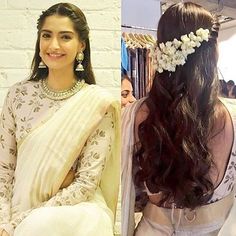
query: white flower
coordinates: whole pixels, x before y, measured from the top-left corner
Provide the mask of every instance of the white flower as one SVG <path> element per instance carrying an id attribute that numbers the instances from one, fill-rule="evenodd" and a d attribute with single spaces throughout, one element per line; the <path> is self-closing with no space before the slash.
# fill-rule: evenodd
<path id="1" fill-rule="evenodd" d="M 180 52 L 182 51 L 177 51 L 173 58 L 173 59 L 172 63 L 176 65 L 184 65 L 185 63 L 185 56 Z"/>
<path id="2" fill-rule="evenodd" d="M 164 43 L 160 43 L 159 46 L 162 51 L 165 47 L 165 44 Z"/>
<path id="3" fill-rule="evenodd" d="M 196 47 L 197 45 L 195 41 L 191 41 L 190 44 L 192 48 Z"/>
<path id="4" fill-rule="evenodd" d="M 165 43 L 166 48 L 167 47 L 172 47 L 172 42 L 168 41 Z"/>
<path id="5" fill-rule="evenodd" d="M 163 73 L 163 69 L 162 68 L 158 68 L 157 70 L 159 73 Z"/>
<path id="6" fill-rule="evenodd" d="M 172 47 L 167 48 L 167 54 L 170 55 L 174 55 L 175 51 L 176 53 L 176 48 L 172 46 Z"/>
<path id="7" fill-rule="evenodd" d="M 209 37 L 209 30 L 207 29 L 203 29 L 201 28 L 196 31 L 196 35 L 202 38 L 202 42 L 203 40 L 208 41 Z"/>
<path id="8" fill-rule="evenodd" d="M 180 47 L 182 43 L 182 42 L 178 40 L 175 38 L 173 41 L 173 45 L 174 45 L 176 49 Z"/>
<path id="9" fill-rule="evenodd" d="M 187 34 L 181 36 L 181 41 L 177 40 L 176 38 L 172 41 L 168 41 L 165 43 L 161 43 L 155 48 L 151 49 L 151 51 L 150 56 L 151 54 L 153 64 L 153 68 L 157 70 L 159 74 L 160 73 L 163 73 L 164 70 L 172 72 L 175 72 L 177 66 L 186 64 L 187 56 L 195 52 L 195 48 L 200 46 L 202 41 L 208 41 L 209 37 L 209 31 L 210 30 L 201 28 L 196 31 L 196 35 L 195 33 L 191 32 L 187 35 Z"/>
<path id="10" fill-rule="evenodd" d="M 181 40 L 184 44 L 185 43 L 190 41 L 190 39 L 187 35 L 183 35 L 182 37 L 181 35 Z"/>
<path id="11" fill-rule="evenodd" d="M 196 37 L 193 32 L 190 32 L 189 37 L 192 41 L 196 41 Z"/>

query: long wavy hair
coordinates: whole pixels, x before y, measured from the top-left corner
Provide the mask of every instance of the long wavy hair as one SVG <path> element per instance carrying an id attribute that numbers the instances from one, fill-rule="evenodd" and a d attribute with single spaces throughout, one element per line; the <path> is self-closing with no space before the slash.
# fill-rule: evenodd
<path id="1" fill-rule="evenodd" d="M 196 49 L 194 53 L 188 56 L 186 63 L 182 66 L 177 66 L 175 72 L 164 71 L 163 73 L 156 72 L 151 90 L 145 102 L 149 110 L 148 117 L 138 126 L 138 134 L 140 143 L 140 147 L 135 153 L 134 158 L 138 161 L 139 169 L 135 174 L 135 183 L 140 186 L 145 182 L 149 190 L 154 193 L 161 191 L 162 195 L 161 206 L 166 202 L 173 202 L 179 207 L 194 208 L 206 203 L 211 197 L 213 193 L 214 187 L 209 175 L 210 168 L 215 166 L 213 162 L 212 155 L 207 145 L 213 134 L 213 129 L 215 122 L 215 110 L 219 103 L 218 98 L 218 87 L 217 64 L 218 56 L 217 41 L 219 26 L 218 20 L 206 10 L 200 6 L 189 2 L 174 4 L 164 12 L 159 22 L 157 34 L 158 43 L 172 41 L 174 38 L 179 39 L 183 35 L 193 32 L 200 28 L 209 29 L 210 33 L 210 37 L 208 42 L 202 42 L 200 47 Z"/>
<path id="2" fill-rule="evenodd" d="M 84 51 L 84 58 L 83 63 L 84 71 L 75 71 L 75 69 L 78 63 L 75 59 L 74 65 L 74 72 L 78 80 L 84 79 L 86 83 L 91 84 L 95 84 L 95 80 L 91 64 L 90 47 L 89 32 L 89 28 L 87 23 L 86 18 L 82 11 L 74 5 L 69 3 L 59 3 L 52 6 L 41 14 L 39 18 L 37 23 L 37 27 L 38 31 L 34 57 L 31 66 L 31 71 L 30 80 L 37 81 L 44 78 L 48 76 L 48 68 L 42 69 L 38 67 L 41 60 L 39 54 L 40 50 L 39 46 L 40 42 L 40 32 L 44 23 L 46 18 L 53 15 L 65 16 L 69 18 L 72 22 L 74 26 L 74 30 L 77 32 L 79 37 L 81 41 L 85 42 L 86 47 Z"/>

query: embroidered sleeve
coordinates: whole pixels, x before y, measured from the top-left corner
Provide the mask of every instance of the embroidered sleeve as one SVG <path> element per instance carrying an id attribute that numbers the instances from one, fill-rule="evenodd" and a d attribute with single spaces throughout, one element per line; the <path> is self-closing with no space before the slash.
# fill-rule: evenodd
<path id="1" fill-rule="evenodd" d="M 10 93 L 8 93 L 2 111 L 0 119 L 0 228 L 4 228 L 11 218 L 11 204 L 12 192 L 13 180 L 14 172 L 16 164 L 16 150 L 15 127 L 14 115 L 12 111 L 10 99 Z"/>
<path id="2" fill-rule="evenodd" d="M 114 120 L 112 112 L 107 112 L 102 120 L 94 132 L 90 136 L 87 141 L 78 159 L 78 165 L 77 170 L 74 181 L 66 188 L 62 189 L 53 197 L 38 207 L 45 206 L 75 205 L 81 202 L 86 201 L 92 198 L 100 182 L 101 176 L 107 160 L 111 153 L 111 144 L 114 139 L 115 132 L 114 127 Z M 14 229 L 23 219 L 29 215 L 32 209 L 22 213 L 17 217 L 10 224 Z"/>
<path id="3" fill-rule="evenodd" d="M 111 144 L 114 137 L 114 125 L 113 123 L 112 112 L 107 112 L 100 124 L 96 129 L 90 136 L 85 145 L 79 157 L 78 167 L 76 173 L 74 182 L 68 187 L 63 189 L 55 196 L 48 201 L 46 205 L 48 206 L 55 205 L 73 205 L 83 201 L 86 201 L 92 198 L 100 182 L 101 176 L 107 160 L 111 152 Z"/>

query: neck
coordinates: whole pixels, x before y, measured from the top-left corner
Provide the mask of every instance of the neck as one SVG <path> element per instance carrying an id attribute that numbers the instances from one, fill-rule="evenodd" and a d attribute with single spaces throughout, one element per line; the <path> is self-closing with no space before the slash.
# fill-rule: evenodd
<path id="1" fill-rule="evenodd" d="M 63 70 L 63 72 L 60 70 L 49 70 L 49 73 L 47 78 L 48 82 L 48 86 L 54 90 L 65 90 L 70 88 L 75 84 L 76 80 L 76 78 L 73 70 L 66 70 L 68 71 Z"/>

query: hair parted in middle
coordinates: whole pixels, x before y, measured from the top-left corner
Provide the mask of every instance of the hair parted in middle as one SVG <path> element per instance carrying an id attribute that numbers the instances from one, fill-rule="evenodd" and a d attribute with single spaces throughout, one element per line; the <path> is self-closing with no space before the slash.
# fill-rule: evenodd
<path id="1" fill-rule="evenodd" d="M 59 3 L 52 6 L 41 14 L 38 20 L 37 28 L 38 30 L 38 34 L 35 48 L 35 52 L 31 67 L 32 73 L 31 71 L 30 80 L 39 80 L 45 78 L 48 74 L 48 68 L 43 69 L 39 69 L 38 67 L 41 60 L 39 53 L 40 51 L 39 45 L 40 41 L 40 32 L 42 28 L 45 21 L 46 17 L 54 15 L 65 16 L 69 18 L 72 22 L 74 26 L 74 30 L 76 31 L 78 35 L 80 40 L 84 42 L 86 46 L 84 52 L 84 58 L 83 63 L 84 71 L 75 71 L 75 69 L 78 64 L 77 60 L 75 58 L 74 68 L 74 72 L 78 80 L 84 79 L 86 83 L 91 84 L 95 84 L 95 80 L 92 68 L 91 62 L 89 33 L 89 29 L 86 18 L 83 12 L 79 8 L 72 4 L 68 3 Z"/>
<path id="2" fill-rule="evenodd" d="M 194 53 L 188 56 L 185 64 L 177 66 L 175 72 L 164 71 L 161 73 L 156 72 L 152 87 L 150 93 L 145 101 L 149 111 L 147 118 L 139 125 L 138 134 L 141 147 L 136 151 L 134 157 L 138 160 L 139 170 L 135 173 L 135 184 L 142 185 L 145 181 L 149 190 L 153 193 L 162 192 L 162 199 L 159 205 L 163 205 L 165 201 L 173 202 L 179 207 L 195 208 L 206 203 L 212 196 L 214 187 L 209 175 L 209 170 L 214 165 L 211 154 L 207 146 L 208 142 L 214 135 L 213 129 L 215 121 L 214 110 L 219 105 L 218 98 L 218 87 L 217 64 L 218 56 L 217 41 L 219 26 L 217 19 L 206 10 L 197 4 L 187 2 L 171 5 L 160 18 L 158 27 L 157 36 L 158 43 L 164 43 L 176 39 L 180 40 L 181 36 L 194 32 L 201 28 L 209 30 L 209 40 L 202 42 L 200 47 L 196 48 Z M 221 127 L 224 128 L 224 120 Z"/>

